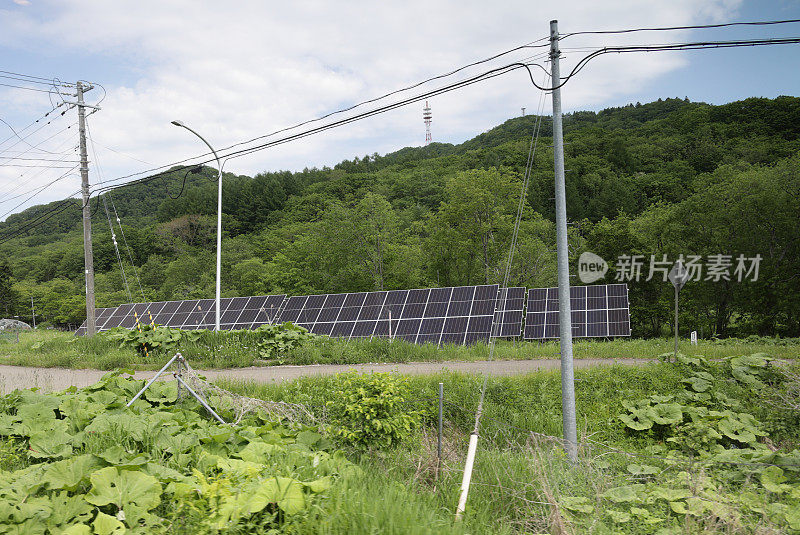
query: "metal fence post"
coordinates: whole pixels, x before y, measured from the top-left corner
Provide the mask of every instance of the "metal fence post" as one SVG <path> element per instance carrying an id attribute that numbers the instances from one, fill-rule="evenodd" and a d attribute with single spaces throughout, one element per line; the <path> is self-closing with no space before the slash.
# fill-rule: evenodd
<path id="1" fill-rule="evenodd" d="M 438 434 L 437 455 L 438 453 L 437 462 L 437 480 L 440 476 L 442 463 L 442 451 L 443 429 L 443 383 L 440 381 L 438 391 L 439 395 L 438 404 Z"/>

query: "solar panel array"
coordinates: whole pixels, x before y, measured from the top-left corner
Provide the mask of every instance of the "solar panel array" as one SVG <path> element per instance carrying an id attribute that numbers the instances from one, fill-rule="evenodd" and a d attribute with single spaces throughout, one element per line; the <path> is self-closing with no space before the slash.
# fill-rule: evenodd
<path id="1" fill-rule="evenodd" d="M 280 313 L 280 322 L 291 321 L 317 334 L 350 339 L 355 338 L 388 337 L 403 339 L 413 343 L 454 344 L 469 344 L 481 340 L 489 340 L 498 292 L 498 285 L 470 286 L 303 296 L 290 297 Z"/>
<path id="2" fill-rule="evenodd" d="M 186 330 L 213 329 L 215 325 L 216 312 L 214 299 L 199 299 L 201 300 L 166 301 L 147 303 L 124 304 L 117 307 L 97 309 L 96 324 L 98 332 L 117 327 L 134 328 L 138 319 L 143 324 L 153 323 Z M 235 329 L 254 329 L 261 325 L 273 322 L 277 316 L 278 311 L 286 296 L 279 295 L 227 298 L 220 299 L 220 328 L 228 330 Z M 75 334 L 82 335 L 86 333 L 85 321 Z"/>
<path id="3" fill-rule="evenodd" d="M 573 337 L 610 337 L 631 335 L 627 284 L 607 285 L 575 286 L 570 288 L 570 302 Z M 529 289 L 524 339 L 538 339 L 557 338 L 559 334 L 559 305 L 557 287 L 544 289 Z"/>
<path id="4" fill-rule="evenodd" d="M 557 338 L 559 329 L 557 288 L 528 289 L 526 310 L 525 287 L 499 289 L 498 285 L 470 286 L 295 296 L 278 295 L 226 298 L 221 300 L 221 330 L 254 329 L 267 323 L 292 322 L 316 334 L 349 339 L 380 337 L 399 338 L 413 343 L 454 344 L 464 345 L 496 338 L 523 338 L 527 340 Z M 630 336 L 628 292 L 625 284 L 579 286 L 571 288 L 572 328 L 574 337 L 601 337 Z M 213 299 L 126 304 L 115 307 L 97 309 L 96 323 L 98 332 L 118 327 L 134 328 L 137 321 L 190 330 L 213 329 L 215 322 L 215 303 Z M 82 335 L 86 332 L 85 322 L 75 334 Z"/>

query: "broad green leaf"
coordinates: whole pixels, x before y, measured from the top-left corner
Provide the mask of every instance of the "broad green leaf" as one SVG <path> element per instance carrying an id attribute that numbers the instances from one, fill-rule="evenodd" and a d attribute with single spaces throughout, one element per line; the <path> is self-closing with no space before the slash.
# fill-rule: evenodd
<path id="1" fill-rule="evenodd" d="M 800 530 L 800 505 L 794 504 L 789 506 L 787 510 L 784 513 L 784 517 L 788 524 L 791 529 L 796 530 Z"/>
<path id="2" fill-rule="evenodd" d="M 51 528 L 51 532 L 55 535 L 92 535 L 92 530 L 90 526 L 85 524 L 74 524 L 67 527 L 59 532 L 54 532 Z"/>
<path id="3" fill-rule="evenodd" d="M 40 397 L 36 403 L 19 406 L 16 415 L 18 419 L 23 421 L 38 420 L 56 420 L 56 415 L 55 411 L 61 402 L 55 397 Z"/>
<path id="4" fill-rule="evenodd" d="M 780 468 L 776 466 L 769 466 L 764 469 L 760 475 L 761 482 L 765 489 L 773 493 L 781 494 L 790 488 L 790 486 L 785 484 L 788 478 L 784 475 L 784 471 Z"/>
<path id="5" fill-rule="evenodd" d="M 646 524 L 656 524 L 664 521 L 665 519 L 654 515 L 648 510 L 643 508 L 635 507 L 631 507 L 630 512 L 633 516 L 635 516 L 642 522 Z"/>
<path id="6" fill-rule="evenodd" d="M 620 419 L 626 426 L 638 431 L 644 430 L 652 428 L 654 422 L 651 418 L 647 418 L 644 413 L 633 415 L 627 415 L 623 414 L 618 416 Z"/>
<path id="7" fill-rule="evenodd" d="M 663 403 L 653 407 L 653 414 L 652 418 L 655 423 L 661 425 L 670 425 L 680 423 L 683 418 L 682 406 L 677 403 Z"/>
<path id="8" fill-rule="evenodd" d="M 702 377 L 695 376 L 688 378 L 681 381 L 685 383 L 690 384 L 695 392 L 704 392 L 708 390 L 712 384 L 709 380 Z"/>
<path id="9" fill-rule="evenodd" d="M 156 381 L 145 391 L 144 396 L 148 401 L 159 403 L 173 403 L 177 401 L 177 383 L 174 381 Z"/>
<path id="10" fill-rule="evenodd" d="M 686 514 L 687 512 L 686 504 L 684 502 L 676 501 L 670 501 L 669 505 L 672 511 L 678 514 Z"/>
<path id="11" fill-rule="evenodd" d="M 95 519 L 92 524 L 95 535 L 120 535 L 125 533 L 125 527 L 123 523 L 116 518 L 99 511 Z"/>
<path id="12" fill-rule="evenodd" d="M 281 446 L 270 444 L 260 441 L 251 442 L 235 455 L 246 461 L 257 463 L 263 463 L 271 455 L 276 452 L 285 451 Z"/>
<path id="13" fill-rule="evenodd" d="M 625 523 L 631 520 L 631 516 L 628 512 L 618 511 L 611 509 L 606 509 L 606 512 L 612 520 L 613 522 L 618 523 Z"/>
<path id="14" fill-rule="evenodd" d="M 286 513 L 290 515 L 298 513 L 304 510 L 306 506 L 306 500 L 303 490 L 303 484 L 294 479 L 278 476 L 267 480 L 262 483 L 252 496 L 249 502 L 249 509 L 252 514 L 261 511 L 270 503 L 277 503 L 278 507 Z"/>
<path id="15" fill-rule="evenodd" d="M 301 432 L 297 435 L 296 440 L 299 443 L 305 444 L 309 446 L 313 446 L 319 442 L 322 438 L 322 435 L 316 432 L 306 430 Z"/>
<path id="16" fill-rule="evenodd" d="M 568 497 L 563 497 L 559 500 L 559 504 L 565 509 L 582 513 L 592 513 L 594 510 L 594 506 L 589 503 L 589 499 L 585 497 Z"/>
<path id="17" fill-rule="evenodd" d="M 147 457 L 141 453 L 133 453 L 129 452 L 121 446 L 117 445 L 109 448 L 101 453 L 97 454 L 98 457 L 111 465 L 121 467 L 133 467 L 146 464 L 148 461 Z"/>
<path id="18" fill-rule="evenodd" d="M 86 496 L 87 502 L 100 506 L 113 504 L 122 509 L 127 504 L 134 504 L 148 510 L 157 506 L 160 502 L 160 497 L 162 489 L 161 485 L 156 478 L 138 471 L 120 470 L 114 466 L 95 471 L 90 478 L 93 487 Z"/>
<path id="19" fill-rule="evenodd" d="M 163 482 L 182 482 L 188 479 L 186 476 L 171 468 L 152 462 L 148 462 L 142 469 L 145 473 L 154 477 Z"/>
<path id="20" fill-rule="evenodd" d="M 72 454 L 72 447 L 71 443 L 72 437 L 63 431 L 59 430 L 43 431 L 32 434 L 29 441 L 29 449 L 28 456 L 36 458 L 57 458 L 66 457 Z"/>
<path id="21" fill-rule="evenodd" d="M 672 502 L 684 499 L 692 495 L 692 493 L 687 489 L 681 489 L 663 486 L 663 485 L 655 486 L 651 491 L 652 495 L 657 498 Z"/>
<path id="22" fill-rule="evenodd" d="M 611 500 L 617 503 L 632 502 L 636 502 L 640 501 L 640 497 L 644 491 L 646 485 L 640 484 L 617 487 L 609 489 L 602 494 L 601 497 Z"/>
<path id="23" fill-rule="evenodd" d="M 325 476 L 321 478 L 310 482 L 305 483 L 306 487 L 310 489 L 313 493 L 318 494 L 326 491 L 331 488 L 333 483 L 333 479 L 329 476 Z"/>
<path id="24" fill-rule="evenodd" d="M 142 441 L 147 427 L 140 417 L 125 413 L 114 414 L 108 413 L 101 413 L 83 430 L 88 434 L 94 433 L 99 434 L 114 434 L 118 436 L 129 436 L 135 440 Z"/>
<path id="25" fill-rule="evenodd" d="M 90 474 L 102 465 L 94 455 L 88 454 L 78 456 L 55 462 L 46 467 L 42 477 L 42 481 L 47 484 L 47 488 L 52 489 L 65 489 L 70 491 L 74 491 L 84 482 L 88 482 Z"/>
<path id="26" fill-rule="evenodd" d="M 650 465 L 642 464 L 630 464 L 626 467 L 628 472 L 634 475 L 650 475 L 655 474 L 659 472 L 658 468 Z"/>
<path id="27" fill-rule="evenodd" d="M 93 392 L 88 396 L 90 400 L 106 407 L 122 405 L 123 401 L 121 397 L 114 393 L 107 390 L 101 390 Z"/>
<path id="28" fill-rule="evenodd" d="M 84 499 L 82 495 L 70 496 L 66 491 L 62 491 L 57 494 L 51 495 L 50 499 L 52 511 L 47 521 L 52 531 L 54 527 L 59 526 L 65 527 L 77 523 L 83 523 L 89 520 L 91 516 L 92 508 Z"/>

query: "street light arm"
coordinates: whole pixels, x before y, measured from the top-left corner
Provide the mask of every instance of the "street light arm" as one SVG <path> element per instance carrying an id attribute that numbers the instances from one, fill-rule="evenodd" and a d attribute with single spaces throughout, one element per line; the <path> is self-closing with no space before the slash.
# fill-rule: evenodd
<path id="1" fill-rule="evenodd" d="M 219 332 L 220 328 L 221 316 L 221 250 L 222 226 L 222 164 L 217 153 L 207 140 L 197 132 L 180 121 L 174 120 L 172 124 L 186 129 L 195 135 L 204 142 L 213 153 L 218 165 L 218 187 L 217 210 L 217 251 L 216 260 L 215 325 L 215 331 Z"/>
<path id="2" fill-rule="evenodd" d="M 196 131 L 190 127 L 181 122 L 176 120 L 177 121 L 172 121 L 172 124 L 186 129 L 195 135 L 200 139 L 206 144 L 213 154 L 217 162 L 219 171 L 219 177 L 221 181 L 222 170 L 222 166 L 219 158 L 216 151 L 206 139 Z"/>

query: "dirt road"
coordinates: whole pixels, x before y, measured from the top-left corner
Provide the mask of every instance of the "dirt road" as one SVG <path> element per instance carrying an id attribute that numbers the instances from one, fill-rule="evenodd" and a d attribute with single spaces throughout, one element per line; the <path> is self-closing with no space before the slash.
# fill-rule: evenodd
<path id="1" fill-rule="evenodd" d="M 464 373 L 483 373 L 490 370 L 493 375 L 502 376 L 523 374 L 537 370 L 558 369 L 561 361 L 553 359 L 540 359 L 528 360 L 460 362 L 455 361 L 443 362 L 390 363 L 380 364 L 283 366 L 237 368 L 231 369 L 202 370 L 202 374 L 211 380 L 225 378 L 263 382 L 281 382 L 305 376 L 329 375 L 355 369 L 361 373 L 394 371 L 404 374 L 429 374 L 447 370 Z M 42 368 L 0 365 L 0 392 L 5 393 L 21 388 L 38 387 L 44 391 L 60 390 L 72 386 L 82 387 L 92 384 L 101 378 L 105 371 L 85 369 Z M 573 364 L 577 368 L 612 364 L 635 365 L 645 364 L 654 361 L 647 359 L 576 359 Z M 154 375 L 155 371 L 137 371 L 135 377 L 147 380 Z"/>

